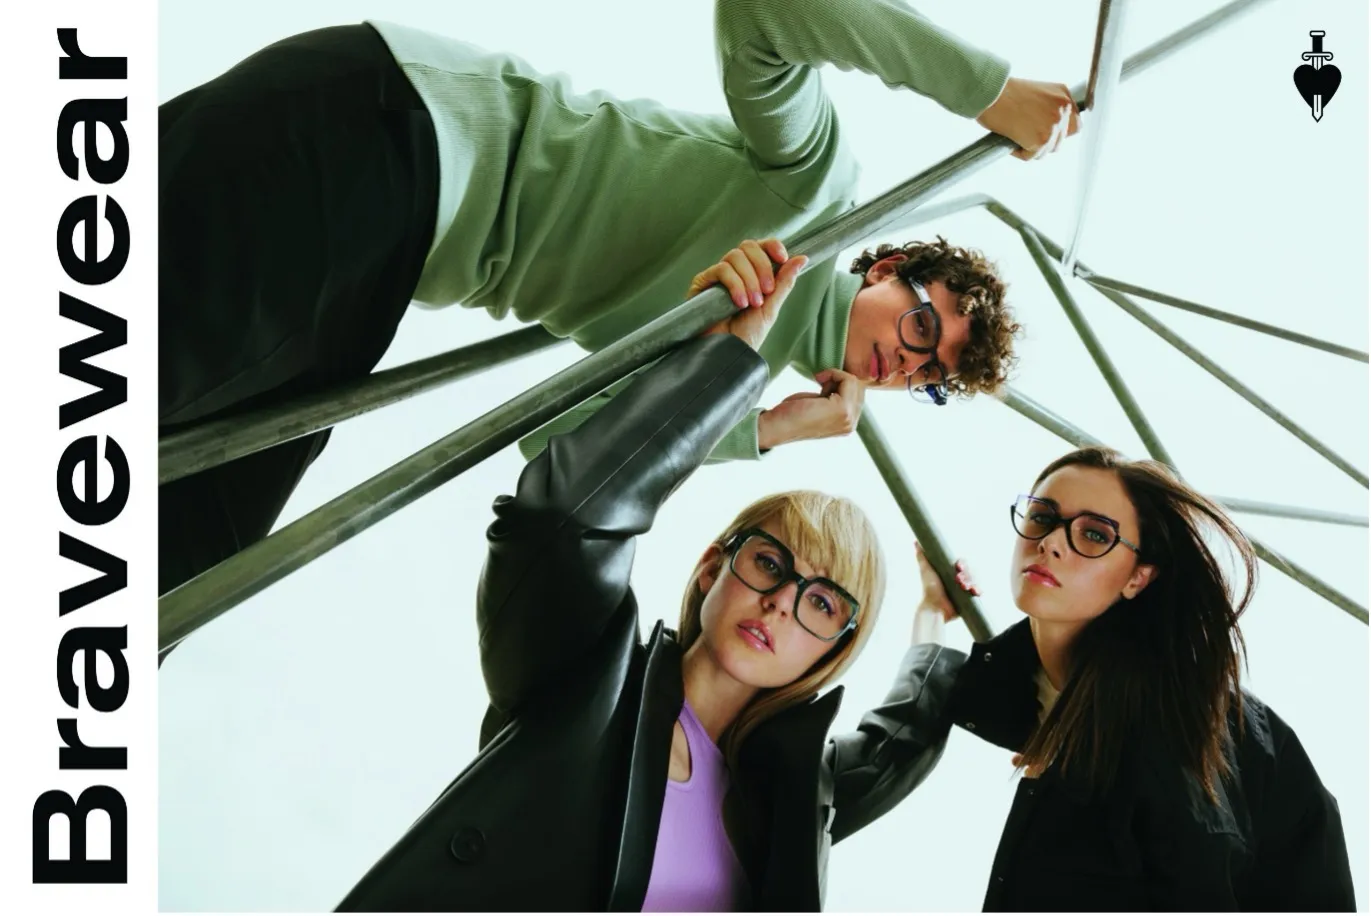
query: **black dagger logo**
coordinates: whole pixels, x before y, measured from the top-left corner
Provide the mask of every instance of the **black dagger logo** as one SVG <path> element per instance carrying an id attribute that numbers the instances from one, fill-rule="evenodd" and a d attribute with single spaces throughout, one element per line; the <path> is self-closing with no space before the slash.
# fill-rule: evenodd
<path id="1" fill-rule="evenodd" d="M 1294 72 L 1294 82 L 1302 97 L 1311 108 L 1313 118 L 1317 121 L 1321 120 L 1323 109 L 1331 100 L 1341 82 L 1341 73 L 1335 65 L 1323 65 L 1334 57 L 1332 53 L 1323 51 L 1324 30 L 1309 31 L 1312 41 L 1312 50 L 1302 54 L 1302 59 L 1309 62 L 1298 67 Z"/>

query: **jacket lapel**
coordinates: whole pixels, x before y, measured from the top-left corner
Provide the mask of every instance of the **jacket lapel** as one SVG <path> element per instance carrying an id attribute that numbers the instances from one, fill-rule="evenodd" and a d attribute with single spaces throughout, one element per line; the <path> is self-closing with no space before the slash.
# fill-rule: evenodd
<path id="1" fill-rule="evenodd" d="M 659 620 L 649 640 L 628 772 L 624 811 L 612 886 L 607 909 L 611 911 L 640 912 L 648 888 L 669 771 L 672 731 L 681 711 L 684 701 L 680 646 Z"/>
<path id="2" fill-rule="evenodd" d="M 759 835 L 771 840 L 755 848 L 744 858 L 754 890 L 755 907 L 762 911 L 813 912 L 823 908 L 819 858 L 825 824 L 820 822 L 819 775 L 825 741 L 840 704 L 844 688 L 840 687 L 784 712 L 763 723 L 747 740 L 740 755 L 740 767 L 754 827 L 750 833 L 753 843 Z"/>

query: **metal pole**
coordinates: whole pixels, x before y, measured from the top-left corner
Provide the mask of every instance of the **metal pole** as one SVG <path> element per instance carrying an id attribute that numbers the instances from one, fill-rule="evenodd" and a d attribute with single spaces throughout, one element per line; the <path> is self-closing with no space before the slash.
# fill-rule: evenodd
<path id="1" fill-rule="evenodd" d="M 868 409 L 859 420 L 858 434 L 914 533 L 925 554 L 943 582 L 949 597 L 974 638 L 978 642 L 988 641 L 994 634 L 974 598 L 955 585 L 954 561 L 947 551 L 929 513 L 917 495 L 911 481 L 904 471 L 871 413 Z"/>
<path id="2" fill-rule="evenodd" d="M 1183 310 L 1239 326 L 1364 363 L 1368 362 L 1368 352 L 1343 346 L 1327 341 L 1186 300 L 1140 286 L 1090 272 L 1077 263 L 1075 274 L 1086 282 L 1097 288 L 1134 295 Z"/>
<path id="3" fill-rule="evenodd" d="M 1042 243 L 1032 228 L 1024 226 L 1020 233 L 1032 257 L 1115 396 L 1152 457 L 1170 466 L 1175 465 L 1115 366 L 1068 291 L 1060 273 L 1051 265 Z"/>
<path id="4" fill-rule="evenodd" d="M 1124 295 L 1107 288 L 1099 288 L 1099 293 L 1112 301 L 1292 434 L 1364 487 L 1368 486 L 1367 475 L 1331 449 L 1280 411 Z M 1026 230 L 1033 233 L 1048 256 L 1060 260 L 1063 250 L 1047 236 L 1038 235 L 1032 226 L 1002 204 L 992 199 L 983 200 L 978 198 L 963 198 L 962 203 L 967 207 L 983 202 L 988 211 L 1023 234 Z M 1045 276 L 1057 277 L 1057 271 L 1045 272 Z M 1033 247 L 1025 235 L 1025 242 L 1032 253 Z"/>
<path id="5" fill-rule="evenodd" d="M 730 314 L 734 307 L 725 292 L 715 286 L 599 353 L 590 356 L 217 565 L 159 598 L 159 652 L 179 642 L 197 628 L 577 404 Z M 810 266 L 834 256 L 898 220 L 957 181 L 1008 153 L 1014 146 L 1009 139 L 991 133 L 882 196 L 787 242 L 790 253 L 810 256 Z M 1123 78 L 1144 71 L 1243 11 L 1265 0 L 1237 0 L 1144 49 L 1125 63 Z"/>
<path id="6" fill-rule="evenodd" d="M 1244 532 L 1258 556 L 1309 589 L 1364 623 L 1368 622 L 1367 609 L 1363 607 L 1325 582 Z M 1022 394 L 1008 389 L 999 397 L 1004 403 L 1055 434 L 1079 447 L 1101 443 L 1098 439 Z M 1319 510 L 1294 510 L 1302 514 L 1294 517 L 1308 518 Z M 1320 521 L 1334 521 L 1330 518 L 1319 518 Z M 1261 514 L 1280 514 L 1268 511 Z M 1287 507 L 1264 507 L 1268 509 Z M 1243 511 L 1242 507 L 1233 511 Z"/>
<path id="7" fill-rule="evenodd" d="M 367 412 L 400 401 L 449 382 L 565 342 L 536 325 L 370 375 L 366 378 L 269 408 L 198 425 L 162 437 L 159 443 L 159 485 L 191 474 L 334 425 Z"/>
<path id="8" fill-rule="evenodd" d="M 1122 65 L 1122 37 L 1126 0 L 1101 0 L 1089 86 L 1081 108 L 1084 147 L 1077 193 L 1077 208 L 1069 250 L 1063 262 L 1063 274 L 1070 276 L 1082 242 L 1093 194 L 1093 186 L 1099 169 L 1109 121 L 1115 108 L 1114 97 L 1120 80 Z M 1089 124 L 1085 124 L 1087 109 L 1089 113 Z"/>
<path id="9" fill-rule="evenodd" d="M 1234 513 L 1275 517 L 1367 528 L 1369 524 L 1368 516 L 1335 512 L 1310 508 L 1298 507 L 1241 499 L 1221 497 L 1212 497 L 1218 502 Z"/>

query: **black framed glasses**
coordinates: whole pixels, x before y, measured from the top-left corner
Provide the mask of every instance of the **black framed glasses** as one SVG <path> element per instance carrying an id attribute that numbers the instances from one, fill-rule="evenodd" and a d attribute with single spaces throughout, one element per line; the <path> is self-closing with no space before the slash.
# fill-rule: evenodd
<path id="1" fill-rule="evenodd" d="M 832 642 L 856 628 L 859 602 L 840 586 L 825 577 L 806 579 L 795 571 L 793 554 L 785 545 L 764 530 L 753 528 L 736 533 L 724 547 L 731 552 L 729 568 L 742 583 L 761 594 L 774 593 L 790 581 L 797 584 L 796 601 L 793 613 L 795 620 L 810 634 L 823 641 Z"/>
<path id="2" fill-rule="evenodd" d="M 1088 558 L 1099 558 L 1109 553 L 1117 544 L 1122 543 L 1141 557 L 1141 549 L 1120 535 L 1118 522 L 1105 516 L 1092 513 L 1083 513 L 1070 517 L 1063 517 L 1054 502 L 1027 495 L 1019 495 L 1011 508 L 1011 521 L 1017 533 L 1028 540 L 1042 540 L 1059 526 L 1065 526 L 1068 544 L 1075 553 Z"/>
<path id="3" fill-rule="evenodd" d="M 922 304 L 902 314 L 897 323 L 897 332 L 903 347 L 916 354 L 933 356 L 907 377 L 907 389 L 917 402 L 939 406 L 946 405 L 949 395 L 946 370 L 936 355 L 941 336 L 940 318 L 925 287 L 917 281 L 905 280 Z"/>

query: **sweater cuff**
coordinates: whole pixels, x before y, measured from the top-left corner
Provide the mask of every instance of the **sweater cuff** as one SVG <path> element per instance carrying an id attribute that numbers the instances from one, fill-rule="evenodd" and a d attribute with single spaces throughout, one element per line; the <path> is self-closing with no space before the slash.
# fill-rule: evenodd
<path id="1" fill-rule="evenodd" d="M 765 455 L 758 446 L 758 419 L 763 409 L 759 407 L 753 409 L 723 437 L 707 459 L 705 464 L 712 464 L 738 460 L 761 460 Z"/>

